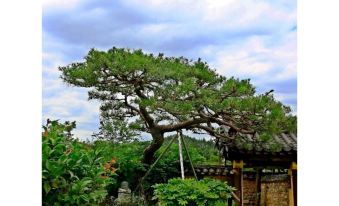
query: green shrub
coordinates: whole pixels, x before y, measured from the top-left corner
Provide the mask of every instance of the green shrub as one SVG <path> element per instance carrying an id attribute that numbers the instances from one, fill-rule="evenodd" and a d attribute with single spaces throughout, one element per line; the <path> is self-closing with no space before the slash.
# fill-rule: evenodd
<path id="1" fill-rule="evenodd" d="M 155 188 L 154 195 L 155 193 L 154 199 L 158 200 L 160 206 L 175 206 L 180 205 L 203 206 L 207 205 L 212 206 L 226 205 L 227 199 L 231 198 L 231 194 L 234 189 L 230 186 L 218 180 L 208 179 L 203 179 L 199 181 L 192 179 L 187 179 L 183 180 L 178 178 L 169 180 L 167 184 L 157 184 L 153 186 Z"/>
<path id="2" fill-rule="evenodd" d="M 56 121 L 49 121 L 45 127 L 42 136 L 42 191 L 43 205 L 61 205 L 97 205 L 104 200 L 107 194 L 106 187 L 114 182 L 114 174 L 115 168 L 113 167 L 114 159 L 111 163 L 106 163 L 101 156 L 102 150 L 93 149 L 87 145 L 72 138 L 70 132 L 75 126 L 75 122 L 62 124 Z"/>
<path id="3" fill-rule="evenodd" d="M 135 142 L 118 144 L 114 144 L 109 141 L 99 140 L 94 142 L 92 146 L 94 149 L 98 149 L 103 151 L 103 158 L 108 162 L 113 156 L 116 160 L 115 166 L 117 169 L 116 174 L 117 184 L 113 184 L 109 186 L 109 193 L 117 197 L 117 191 L 122 181 L 127 181 L 132 189 L 136 187 L 138 182 L 137 181 L 138 174 L 142 174 L 145 170 L 144 166 L 141 162 L 141 160 L 144 148 L 147 146 L 148 142 Z"/>
<path id="4" fill-rule="evenodd" d="M 107 161 L 113 157 L 116 158 L 117 175 L 117 184 L 113 184 L 109 185 L 108 190 L 109 194 L 117 196 L 117 191 L 122 181 L 128 181 L 131 189 L 137 188 L 138 183 L 138 179 L 145 173 L 148 168 L 147 165 L 142 165 L 141 160 L 143 155 L 143 151 L 149 144 L 149 142 L 112 143 L 111 141 L 103 140 L 96 140 L 90 144 L 93 148 L 102 150 L 103 158 Z M 160 161 L 157 163 L 156 167 L 152 170 L 143 183 L 143 191 L 148 204 L 156 202 L 151 200 L 154 190 L 151 186 L 157 183 L 166 183 L 169 179 L 181 176 L 180 175 L 180 167 L 177 141 L 174 141 L 170 148 Z M 214 143 L 211 141 L 199 140 L 185 136 L 185 140 L 190 153 L 190 155 L 194 165 L 201 164 L 218 164 L 218 150 L 214 148 Z M 166 138 L 164 144 L 155 154 L 156 158 L 165 150 L 171 139 L 177 137 L 174 136 Z M 184 167 L 191 171 L 191 168 L 186 154 L 184 151 Z"/>

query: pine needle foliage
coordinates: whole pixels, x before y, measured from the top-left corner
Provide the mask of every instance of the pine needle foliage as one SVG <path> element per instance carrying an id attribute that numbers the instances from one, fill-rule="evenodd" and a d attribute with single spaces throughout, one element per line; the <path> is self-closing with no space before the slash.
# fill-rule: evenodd
<path id="1" fill-rule="evenodd" d="M 204 133 L 218 139 L 222 138 L 226 139 L 239 134 L 253 134 L 257 133 L 264 138 L 283 132 L 296 132 L 296 116 L 291 115 L 291 109 L 275 99 L 272 92 L 258 94 L 248 78 L 242 80 L 232 77 L 227 78 L 218 74 L 215 70 L 211 69 L 208 64 L 200 59 L 193 61 L 183 57 L 167 57 L 161 53 L 157 55 L 146 53 L 141 50 L 134 50 L 113 47 L 107 51 L 100 51 L 92 48 L 81 62 L 76 62 L 59 68 L 62 73 L 61 78 L 70 85 L 89 88 L 88 98 L 101 101 L 101 124 L 105 125 L 110 122 L 115 125 L 120 125 L 124 128 L 129 128 L 130 134 L 137 135 L 144 131 L 152 135 L 153 141 L 144 151 L 143 162 L 149 164 L 154 160 L 154 155 L 163 143 L 165 133 L 184 129 L 199 133 Z M 220 132 L 222 127 L 230 128 L 229 132 Z"/>

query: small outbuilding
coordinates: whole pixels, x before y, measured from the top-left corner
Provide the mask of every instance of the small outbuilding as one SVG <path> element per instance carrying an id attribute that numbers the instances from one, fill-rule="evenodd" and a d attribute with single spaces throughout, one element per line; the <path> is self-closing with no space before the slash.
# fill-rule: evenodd
<path id="1" fill-rule="evenodd" d="M 235 191 L 238 201 L 236 201 L 236 205 L 253 205 L 257 206 L 261 205 L 270 206 L 297 206 L 297 135 L 290 133 L 281 133 L 283 134 L 273 136 L 267 140 L 263 140 L 257 136 L 243 135 L 232 140 L 222 141 L 217 142 L 216 144 L 221 156 L 225 159 L 225 166 L 227 166 L 226 161 L 232 163 L 229 172 L 225 172 L 229 184 L 233 185 L 237 190 Z M 232 205 L 232 200 L 230 200 L 228 205 Z M 217 167 L 212 170 L 216 171 Z"/>

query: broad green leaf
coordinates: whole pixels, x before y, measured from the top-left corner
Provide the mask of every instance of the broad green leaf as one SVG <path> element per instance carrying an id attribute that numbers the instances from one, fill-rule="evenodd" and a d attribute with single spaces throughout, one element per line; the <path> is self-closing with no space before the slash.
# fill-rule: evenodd
<path id="1" fill-rule="evenodd" d="M 45 182 L 43 185 L 44 189 L 46 193 L 47 195 L 51 189 L 51 188 L 48 182 Z"/>

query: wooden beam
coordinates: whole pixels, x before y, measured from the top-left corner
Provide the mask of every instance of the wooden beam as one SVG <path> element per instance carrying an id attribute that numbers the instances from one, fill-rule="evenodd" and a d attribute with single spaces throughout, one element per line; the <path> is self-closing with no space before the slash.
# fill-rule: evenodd
<path id="1" fill-rule="evenodd" d="M 294 153 L 288 154 L 277 155 L 267 154 L 257 154 L 253 155 L 252 153 L 229 153 L 228 158 L 230 160 L 239 159 L 244 160 L 247 164 L 252 162 L 265 163 L 266 165 L 263 166 L 267 166 L 267 162 L 268 163 L 272 163 L 285 165 L 289 167 L 291 162 L 296 161 L 297 157 L 297 153 L 295 151 Z"/>

